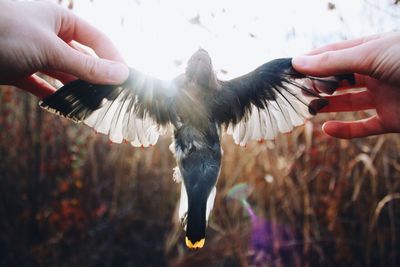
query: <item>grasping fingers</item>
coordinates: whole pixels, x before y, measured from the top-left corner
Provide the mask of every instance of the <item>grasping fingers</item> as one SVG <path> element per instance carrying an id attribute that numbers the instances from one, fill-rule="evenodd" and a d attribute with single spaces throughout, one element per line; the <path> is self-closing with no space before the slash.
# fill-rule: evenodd
<path id="1" fill-rule="evenodd" d="M 53 43 L 55 47 L 56 52 L 50 54 L 49 65 L 51 69 L 67 73 L 93 83 L 116 84 L 123 83 L 127 78 L 129 74 L 129 69 L 125 64 L 101 58 L 97 58 L 85 54 L 72 48 L 66 43 L 60 39 L 55 39 Z"/>
<path id="2" fill-rule="evenodd" d="M 314 51 L 309 55 L 294 57 L 292 60 L 292 64 L 295 69 L 301 73 L 308 75 L 322 77 L 341 74 L 352 73 L 363 74 L 390 84 L 398 86 L 400 83 L 400 70 L 398 67 L 400 48 L 400 33 L 388 33 L 380 35 L 348 41 L 337 44 L 330 45 Z"/>
<path id="3" fill-rule="evenodd" d="M 374 58 L 373 56 L 376 52 L 376 46 L 371 42 L 369 42 L 361 45 L 340 50 L 323 52 L 323 53 L 315 55 L 294 57 L 292 63 L 296 70 L 304 74 L 320 77 L 324 77 L 334 75 L 350 73 L 370 74 L 371 62 L 368 61 Z"/>
<path id="4" fill-rule="evenodd" d="M 330 95 L 336 90 L 365 87 L 366 91 L 347 93 L 327 97 L 330 103 L 318 112 L 346 112 L 372 109 L 376 110 L 376 115 L 363 120 L 346 122 L 331 121 L 324 123 L 323 130 L 329 135 L 341 138 L 352 138 L 392 132 L 400 132 L 400 92 L 399 88 L 400 80 L 399 56 L 400 52 L 400 33 L 386 33 L 333 44 L 314 50 L 307 55 L 293 58 L 292 63 L 293 67 L 301 73 L 312 76 L 324 77 L 349 73 L 354 73 L 356 81 L 354 85 L 339 84 L 339 88 L 328 88 L 322 85 L 319 91 Z"/>
<path id="5" fill-rule="evenodd" d="M 58 24 L 55 32 L 56 36 L 52 36 L 52 46 L 48 55 L 48 64 L 49 69 L 55 70 L 60 72 L 67 73 L 93 83 L 104 83 L 119 84 L 125 81 L 129 74 L 129 70 L 120 54 L 110 39 L 99 30 L 94 27 L 84 20 L 74 15 L 71 11 L 59 8 L 58 11 L 60 23 Z M 92 49 L 100 58 L 90 55 L 82 51 L 79 47 L 74 45 L 71 41 L 75 41 Z"/>

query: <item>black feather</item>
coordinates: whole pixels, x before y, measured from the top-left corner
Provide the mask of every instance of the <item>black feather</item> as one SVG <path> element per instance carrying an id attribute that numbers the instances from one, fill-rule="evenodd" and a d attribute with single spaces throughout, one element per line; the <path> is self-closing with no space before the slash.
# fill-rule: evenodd
<path id="1" fill-rule="evenodd" d="M 341 75 L 333 77 L 321 78 L 306 76 L 293 69 L 291 62 L 291 58 L 283 58 L 270 61 L 262 65 L 253 71 L 245 75 L 229 81 L 220 81 L 221 89 L 215 92 L 211 106 L 213 117 L 218 123 L 226 125 L 230 123 L 235 124 L 249 116 L 251 112 L 251 104 L 260 109 L 268 109 L 268 101 L 276 101 L 281 88 L 289 92 L 287 86 L 291 86 L 298 89 L 302 94 L 312 96 L 316 98 L 312 105 L 308 105 L 308 103 L 302 103 L 308 106 L 310 114 L 315 115 L 317 111 L 327 104 L 328 102 L 321 97 L 317 89 L 318 85 L 310 83 L 307 86 L 302 83 L 304 80 L 317 81 L 331 90 L 335 90 L 339 85 L 339 81 L 345 79 L 354 84 L 354 75 Z"/>
<path id="2" fill-rule="evenodd" d="M 167 85 L 157 79 L 145 75 L 131 68 L 130 74 L 126 82 L 120 85 L 102 85 L 89 83 L 81 80 L 77 80 L 67 84 L 58 90 L 53 94 L 45 98 L 40 102 L 40 106 L 68 118 L 78 122 L 82 121 L 88 117 L 92 112 L 102 107 L 108 101 L 114 101 L 121 93 L 125 94 L 123 100 L 131 100 L 130 106 L 134 106 L 136 115 L 141 119 L 148 113 L 159 125 L 165 125 L 171 121 L 170 107 L 172 104 L 173 95 L 168 95 L 169 90 L 168 86 L 175 86 L 173 82 Z"/>
<path id="3" fill-rule="evenodd" d="M 44 108 L 79 122 L 84 120 L 94 112 L 107 103 L 114 104 L 112 118 L 105 132 L 112 136 L 112 131 L 121 126 L 121 119 L 132 132 L 137 129 L 142 130 L 138 124 L 130 123 L 137 118 L 146 118 L 148 114 L 159 126 L 173 123 L 176 158 L 188 196 L 187 237 L 193 243 L 205 238 L 207 200 L 217 180 L 221 164 L 221 153 L 219 129 L 221 124 L 236 124 L 248 118 L 252 111 L 266 110 L 268 114 L 259 115 L 259 123 L 264 129 L 253 132 L 261 132 L 257 138 L 267 136 L 272 127 L 273 138 L 279 130 L 286 131 L 295 124 L 299 125 L 302 121 L 296 116 L 289 118 L 287 109 L 298 112 L 298 101 L 308 107 L 308 112 L 313 115 L 329 102 L 318 93 L 332 93 L 339 85 L 341 80 L 348 80 L 349 84 L 354 84 L 354 75 L 348 75 L 320 78 L 306 76 L 293 70 L 290 58 L 279 59 L 268 62 L 248 74 L 229 81 L 217 81 L 208 54 L 204 51 L 198 51 L 189 62 L 187 72 L 169 83 L 150 77 L 132 69 L 126 82 L 120 85 L 98 85 L 79 80 L 69 83 L 42 101 L 40 105 Z M 255 130 L 244 124 L 237 135 L 240 143 L 252 139 L 244 134 Z M 301 95 L 312 96 L 313 100 L 305 102 Z M 148 137 L 139 138 L 139 145 L 147 142 Z M 108 110 L 104 109 L 100 116 L 104 117 Z M 104 119 L 97 118 L 96 123 Z M 103 107 L 110 109 L 111 105 Z M 301 112 L 307 112 L 306 108 Z"/>
<path id="4" fill-rule="evenodd" d="M 95 110 L 101 107 L 103 99 L 113 100 L 117 97 L 120 90 L 117 86 L 107 85 L 96 85 L 80 80 L 76 80 L 66 85 L 51 95 L 43 99 L 40 103 L 41 107 L 52 110 L 58 114 L 76 121 L 82 121 Z"/>
<path id="5" fill-rule="evenodd" d="M 202 140 L 190 140 L 186 137 L 182 135 L 178 129 L 175 134 L 175 144 L 177 148 L 184 151 L 179 166 L 187 192 L 188 198 L 188 209 L 186 235 L 193 243 L 199 241 L 205 237 L 206 223 L 206 215 L 207 201 L 211 191 L 216 183 L 220 169 L 221 163 L 221 149 L 218 135 L 215 128 L 210 132 L 208 130 Z M 188 146 L 188 143 L 193 143 L 192 141 L 199 142 L 200 147 Z"/>

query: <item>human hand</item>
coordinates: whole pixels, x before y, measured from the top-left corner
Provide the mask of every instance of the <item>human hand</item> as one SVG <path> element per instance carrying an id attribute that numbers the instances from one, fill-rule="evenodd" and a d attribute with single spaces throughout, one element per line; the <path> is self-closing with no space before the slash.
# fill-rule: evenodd
<path id="1" fill-rule="evenodd" d="M 315 50 L 307 55 L 293 58 L 292 63 L 294 68 L 303 74 L 321 77 L 349 73 L 355 73 L 356 83 L 352 88 L 367 88 L 363 91 L 351 92 L 327 97 L 330 103 L 318 112 L 343 112 L 375 109 L 377 115 L 361 120 L 344 122 L 340 121 L 329 121 L 323 124 L 323 131 L 331 136 L 348 139 L 387 133 L 400 133 L 400 33 L 387 33 L 380 35 L 376 35 L 358 39 L 345 41 L 325 46 Z M 348 85 L 338 89 L 349 89 Z"/>
<path id="2" fill-rule="evenodd" d="M 101 32 L 80 18 L 76 16 L 70 11 L 49 2 L 26 2 L 0 1 L 0 84 L 14 85 L 32 93 L 40 98 L 44 98 L 54 92 L 55 88 L 34 74 L 40 72 L 57 79 L 64 83 L 79 78 L 93 83 L 104 84 L 102 83 L 117 84 L 124 82 L 130 73 L 122 58 L 110 40 Z M 89 55 L 77 43 L 92 48 L 99 58 Z"/>

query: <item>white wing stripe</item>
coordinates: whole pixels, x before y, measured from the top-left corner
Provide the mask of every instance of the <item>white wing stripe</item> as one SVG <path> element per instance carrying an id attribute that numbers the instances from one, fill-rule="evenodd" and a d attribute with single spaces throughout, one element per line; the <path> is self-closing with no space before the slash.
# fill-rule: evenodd
<path id="1" fill-rule="evenodd" d="M 244 147 L 249 140 L 272 140 L 280 133 L 288 133 L 295 127 L 303 124 L 305 120 L 311 116 L 309 113 L 307 103 L 316 98 L 315 97 L 303 95 L 299 88 L 293 88 L 293 85 L 289 84 L 284 84 L 285 88 L 276 88 L 276 100 L 268 100 L 264 109 L 260 109 L 253 105 L 251 108 L 251 114 L 247 119 L 243 119 L 235 125 L 233 124 L 228 124 L 227 133 L 232 135 L 235 143 Z M 296 93 L 292 92 L 296 89 Z"/>
<path id="2" fill-rule="evenodd" d="M 208 222 L 209 216 L 214 206 L 215 199 L 216 195 L 216 187 L 214 186 L 207 200 L 206 209 L 206 222 Z"/>
<path id="3" fill-rule="evenodd" d="M 89 117 L 84 120 L 84 123 L 93 128 L 98 132 L 108 135 L 111 141 L 115 143 L 121 143 L 126 140 L 136 147 L 147 147 L 156 143 L 160 134 L 156 122 L 151 119 L 148 114 L 144 114 L 144 118 L 139 118 L 135 113 L 135 104 L 136 98 L 129 95 L 123 92 L 122 91 L 114 101 L 108 101 L 99 109 L 93 112 Z"/>

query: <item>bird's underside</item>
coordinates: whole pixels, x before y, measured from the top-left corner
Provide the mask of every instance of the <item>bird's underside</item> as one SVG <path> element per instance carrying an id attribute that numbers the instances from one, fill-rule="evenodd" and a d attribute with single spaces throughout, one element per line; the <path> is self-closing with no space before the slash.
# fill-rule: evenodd
<path id="1" fill-rule="evenodd" d="M 215 186 L 220 169 L 221 156 L 220 139 L 220 129 L 225 128 L 227 133 L 232 135 L 236 144 L 244 145 L 251 140 L 272 140 L 280 133 L 290 132 L 293 128 L 300 125 L 328 103 L 320 93 L 334 93 L 341 80 L 347 80 L 350 84 L 355 82 L 353 75 L 346 75 L 323 78 L 305 76 L 292 69 L 290 58 L 273 60 L 245 75 L 229 81 L 221 81 L 216 78 L 207 52 L 199 50 L 190 59 L 185 73 L 170 81 L 162 81 L 145 75 L 133 69 L 127 81 L 120 85 L 98 85 L 79 80 L 67 84 L 40 102 L 40 106 L 49 111 L 68 118 L 76 122 L 83 122 L 99 133 L 107 134 L 112 142 L 120 143 L 126 141 L 135 146 L 147 147 L 155 144 L 160 136 L 168 126 L 174 129 L 174 150 L 178 167 L 175 176 L 183 178 L 180 214 L 182 221 L 186 222 L 186 245 L 190 248 L 201 248 L 204 244 L 206 221 L 211 210 L 215 193 Z"/>

